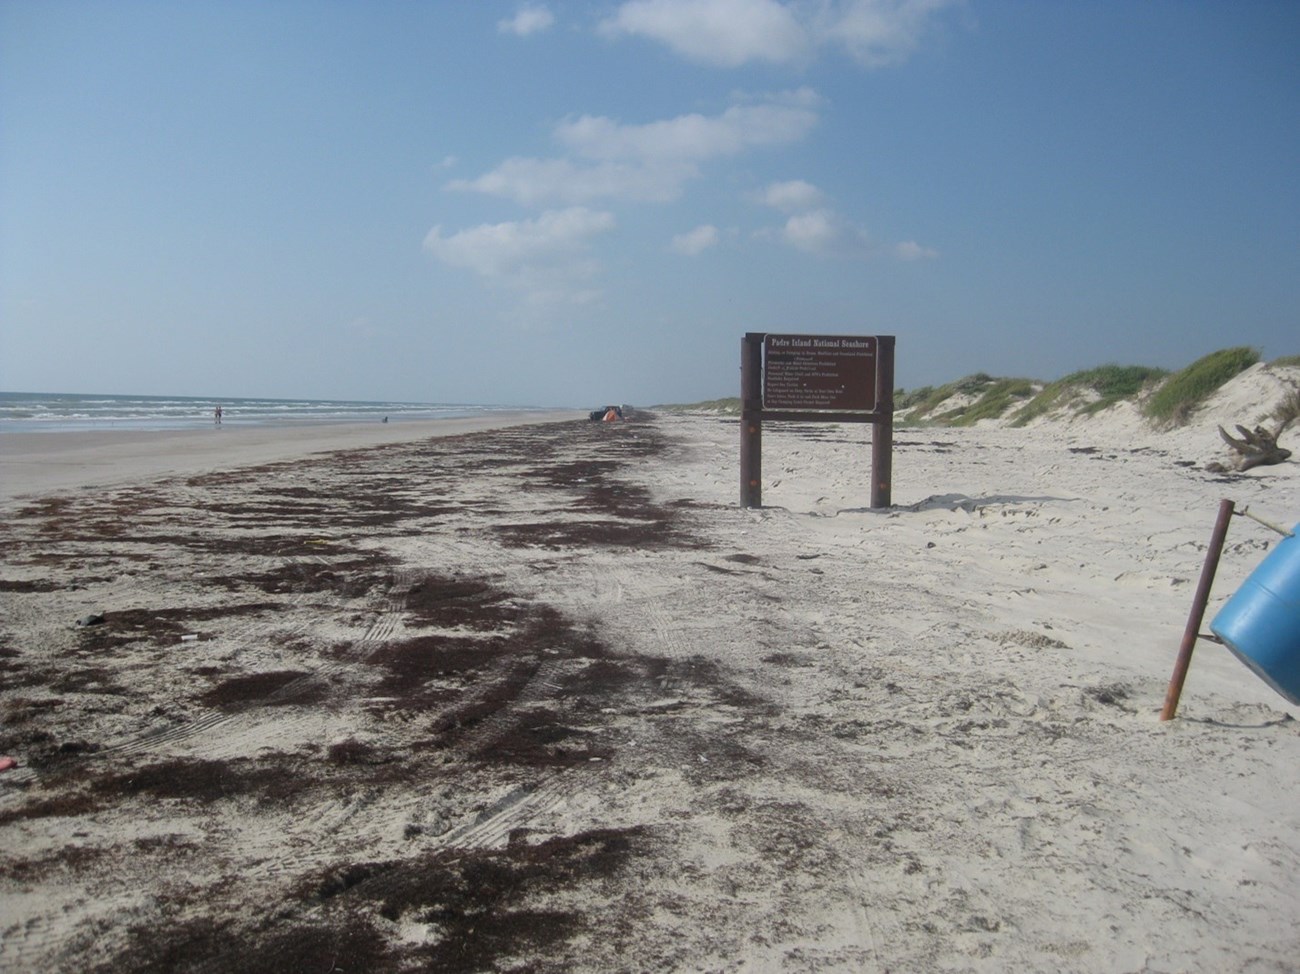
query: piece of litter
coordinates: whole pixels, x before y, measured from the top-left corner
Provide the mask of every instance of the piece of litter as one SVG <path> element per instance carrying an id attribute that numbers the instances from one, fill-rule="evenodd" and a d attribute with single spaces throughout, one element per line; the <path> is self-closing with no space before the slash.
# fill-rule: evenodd
<path id="1" fill-rule="evenodd" d="M 180 637 L 182 642 L 190 642 L 197 641 L 199 637 L 197 634 L 185 634 Z"/>
<path id="2" fill-rule="evenodd" d="M 18 763 L 13 757 L 0 757 L 0 772 L 7 771 L 16 767 Z"/>

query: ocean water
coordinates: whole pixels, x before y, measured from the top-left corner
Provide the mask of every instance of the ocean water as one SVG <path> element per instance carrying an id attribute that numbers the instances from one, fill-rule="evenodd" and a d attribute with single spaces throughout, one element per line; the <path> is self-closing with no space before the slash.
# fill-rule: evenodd
<path id="1" fill-rule="evenodd" d="M 214 426 L 214 409 L 219 403 L 223 410 L 222 425 L 239 426 L 382 422 L 386 416 L 390 422 L 472 417 L 521 408 L 510 406 L 294 399 L 260 399 L 24 393 L 0 392 L 0 432 L 118 430 L 176 430 Z"/>

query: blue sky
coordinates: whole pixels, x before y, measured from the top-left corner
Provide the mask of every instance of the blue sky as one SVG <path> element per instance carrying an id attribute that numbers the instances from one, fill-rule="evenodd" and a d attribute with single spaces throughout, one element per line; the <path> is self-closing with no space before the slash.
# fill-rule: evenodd
<path id="1" fill-rule="evenodd" d="M 944 0 L 590 0 L 436 2 L 0 0 L 0 389 L 570 405 L 687 401 L 738 394 L 739 340 L 745 331 L 896 334 L 898 385 L 938 384 L 977 371 L 1048 379 L 1107 362 L 1176 368 L 1225 345 L 1253 344 L 1267 357 L 1300 353 L 1300 4 L 1292 2 L 948 2 Z"/>

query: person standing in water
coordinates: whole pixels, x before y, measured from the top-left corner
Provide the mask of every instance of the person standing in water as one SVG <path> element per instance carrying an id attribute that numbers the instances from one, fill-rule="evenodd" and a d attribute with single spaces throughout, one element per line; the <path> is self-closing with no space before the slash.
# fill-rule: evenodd
<path id="1" fill-rule="evenodd" d="M 222 421 L 222 408 L 220 404 L 216 404 L 214 411 L 214 425 L 221 425 Z"/>

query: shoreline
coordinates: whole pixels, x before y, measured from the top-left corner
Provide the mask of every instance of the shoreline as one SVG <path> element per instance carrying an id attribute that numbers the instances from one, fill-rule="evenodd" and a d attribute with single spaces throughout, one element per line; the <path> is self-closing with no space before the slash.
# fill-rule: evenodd
<path id="1" fill-rule="evenodd" d="M 479 416 L 383 423 L 319 423 L 296 425 L 227 425 L 185 430 L 115 430 L 28 432 L 0 432 L 0 505 L 57 491 L 134 482 L 293 459 L 315 453 L 362 448 L 489 430 L 586 418 L 577 410 L 518 410 Z"/>

